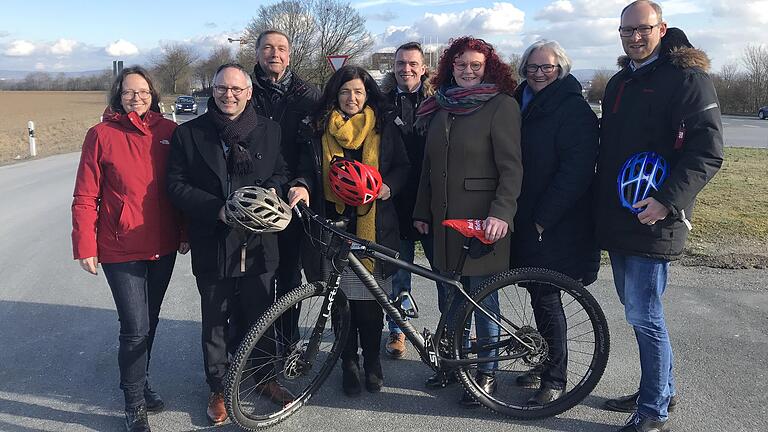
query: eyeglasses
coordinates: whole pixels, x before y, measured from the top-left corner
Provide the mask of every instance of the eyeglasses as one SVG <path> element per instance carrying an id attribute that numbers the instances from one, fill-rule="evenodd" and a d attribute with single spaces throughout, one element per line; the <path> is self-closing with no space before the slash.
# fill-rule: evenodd
<path id="1" fill-rule="evenodd" d="M 463 71 L 469 66 L 472 71 L 478 71 L 483 67 L 484 63 L 485 62 L 478 62 L 476 61 L 468 63 L 454 61 L 453 66 L 455 69 L 459 71 Z"/>
<path id="2" fill-rule="evenodd" d="M 219 96 L 223 96 L 229 91 L 231 91 L 233 96 L 238 96 L 248 88 L 230 87 L 215 85 L 213 87 L 214 92 Z"/>
<path id="3" fill-rule="evenodd" d="M 528 74 L 535 74 L 539 69 L 545 74 L 552 73 L 555 69 L 560 67 L 560 65 L 546 64 L 539 65 L 535 64 L 526 64 L 525 69 Z"/>
<path id="4" fill-rule="evenodd" d="M 651 34 L 654 28 L 659 26 L 662 23 L 659 23 L 653 26 L 649 25 L 643 25 L 636 27 L 619 27 L 619 32 L 621 37 L 626 37 L 624 38 L 632 37 L 635 31 L 641 36 L 647 36 Z"/>
<path id="5" fill-rule="evenodd" d="M 131 99 L 132 99 L 137 95 L 142 99 L 147 99 L 151 96 L 151 92 L 147 90 L 141 90 L 137 91 L 131 90 L 125 90 L 121 92 L 121 94 L 122 98 Z"/>

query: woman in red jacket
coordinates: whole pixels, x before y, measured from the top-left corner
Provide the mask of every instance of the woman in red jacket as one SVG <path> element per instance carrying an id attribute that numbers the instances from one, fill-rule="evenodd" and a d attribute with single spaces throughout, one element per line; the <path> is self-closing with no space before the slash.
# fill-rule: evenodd
<path id="1" fill-rule="evenodd" d="M 75 185 L 72 209 L 72 236 L 74 257 L 84 270 L 95 275 L 100 261 L 113 295 L 120 322 L 118 363 L 120 368 L 120 385 L 125 397 L 126 430 L 131 431 L 150 431 L 146 412 L 163 410 L 163 400 L 151 388 L 147 380 L 148 364 L 162 301 L 170 280 L 177 252 L 186 253 L 190 247 L 182 239 L 180 219 L 166 196 L 165 174 L 171 136 L 177 124 L 162 117 L 158 106 L 159 96 L 146 70 L 139 66 L 123 69 L 112 85 L 108 106 L 100 123 L 90 129 L 85 138 Z"/>

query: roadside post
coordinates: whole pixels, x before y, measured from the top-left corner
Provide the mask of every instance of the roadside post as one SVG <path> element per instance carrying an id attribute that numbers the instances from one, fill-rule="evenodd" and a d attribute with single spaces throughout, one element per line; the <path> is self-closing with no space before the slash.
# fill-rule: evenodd
<path id="1" fill-rule="evenodd" d="M 34 122 L 30 120 L 28 123 L 29 150 L 30 157 L 37 157 L 36 142 L 34 124 Z"/>

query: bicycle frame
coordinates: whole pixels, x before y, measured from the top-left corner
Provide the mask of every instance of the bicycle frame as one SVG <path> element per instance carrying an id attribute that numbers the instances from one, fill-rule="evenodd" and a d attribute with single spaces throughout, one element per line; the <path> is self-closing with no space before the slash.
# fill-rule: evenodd
<path id="1" fill-rule="evenodd" d="M 391 302 L 388 295 L 379 285 L 357 256 L 357 254 L 390 264 L 433 281 L 440 282 L 454 288 L 450 301 L 457 291 L 487 317 L 528 350 L 535 350 L 532 346 L 520 339 L 515 333 L 520 327 L 505 319 L 500 321 L 472 299 L 459 281 L 469 249 L 471 239 L 467 238 L 464 243 L 457 266 L 450 278 L 419 265 L 400 260 L 399 253 L 370 241 L 361 239 L 322 220 L 307 207 L 304 203 L 300 202 L 295 209 L 305 224 L 314 222 L 341 239 L 336 248 L 331 245 L 326 245 L 331 252 L 327 255 L 332 267 L 327 280 L 326 295 L 316 324 L 303 358 L 305 364 L 311 365 L 317 351 L 327 319 L 330 318 L 334 300 L 344 269 L 348 266 L 366 287 L 384 311 L 400 328 L 419 353 L 422 361 L 435 370 L 452 370 L 462 366 L 520 358 L 526 354 L 499 356 L 490 358 L 456 359 L 441 356 L 437 347 L 447 329 L 446 322 L 452 311 L 441 314 L 436 333 L 432 336 L 426 328 L 423 337 Z M 485 349 L 501 348 L 507 344 L 499 343 L 484 346 Z M 311 233 L 305 229 L 312 240 L 322 243 L 321 239 L 314 238 Z"/>

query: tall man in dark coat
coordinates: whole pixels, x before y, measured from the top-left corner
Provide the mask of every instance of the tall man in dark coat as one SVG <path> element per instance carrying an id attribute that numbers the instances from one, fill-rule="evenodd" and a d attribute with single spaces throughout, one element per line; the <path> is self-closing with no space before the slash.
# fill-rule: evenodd
<path id="1" fill-rule="evenodd" d="M 668 411 L 675 401 L 676 388 L 672 370 L 673 356 L 662 304 L 662 296 L 667 286 L 668 263 L 682 254 L 689 229 L 695 197 L 720 168 L 723 156 L 722 125 L 714 86 L 706 71 L 710 63 L 704 53 L 689 47 L 663 49 L 667 28 L 659 5 L 647 0 L 637 0 L 622 10 L 619 32 L 626 56 L 620 59 L 621 70 L 609 80 L 604 96 L 600 151 L 598 161 L 598 189 L 596 215 L 598 242 L 610 255 L 616 289 L 625 310 L 626 320 L 633 326 L 639 347 L 641 379 L 638 393 L 605 402 L 608 409 L 635 413 L 620 432 L 655 432 L 669 430 Z M 669 174 L 658 190 L 633 206 L 643 210 L 636 215 L 623 207 L 617 194 L 617 177 L 625 161 L 634 154 L 648 151 L 658 152 L 669 163 Z"/>
<path id="2" fill-rule="evenodd" d="M 228 335 L 230 320 L 238 313 L 238 331 L 243 332 L 273 303 L 270 291 L 278 263 L 277 239 L 275 234 L 252 234 L 234 229 L 225 224 L 224 203 L 229 194 L 242 186 L 253 185 L 280 190 L 287 180 L 287 171 L 279 147 L 280 131 L 278 124 L 255 113 L 250 106 L 252 84 L 247 72 L 236 63 L 220 66 L 214 78 L 213 95 L 208 102 L 208 111 L 203 115 L 180 126 L 173 135 L 168 170 L 168 192 L 173 203 L 182 210 L 189 223 L 189 239 L 192 250 L 192 268 L 201 298 L 202 322 L 202 344 L 206 378 L 210 391 L 207 415 L 213 425 L 222 424 L 228 417 L 223 400 L 223 381 L 228 367 L 228 349 L 238 345 L 243 335 Z M 272 378 L 257 390 L 280 405 L 293 397 Z M 259 347 L 269 353 L 275 347 Z"/>
<path id="3" fill-rule="evenodd" d="M 435 94 L 429 81 L 422 48 L 418 42 L 410 42 L 399 46 L 395 52 L 394 71 L 385 75 L 381 85 L 382 91 L 394 108 L 394 121 L 401 134 L 411 164 L 406 185 L 410 186 L 403 189 L 394 199 L 398 217 L 400 237 L 400 255 L 403 260 L 413 262 L 416 242 L 420 242 L 427 258 L 431 264 L 433 253 L 433 240 L 431 235 L 423 235 L 414 230 L 412 216 L 416 198 L 417 187 L 420 177 L 426 139 L 425 132 L 414 127 L 417 109 L 426 98 Z M 387 317 L 390 334 L 386 347 L 387 354 L 395 359 L 404 357 L 406 349 L 404 334 L 394 321 Z M 399 270 L 393 277 L 393 285 L 392 300 L 402 291 L 411 292 L 411 273 L 405 270 Z M 445 289 L 442 285 L 438 283 L 438 289 Z"/>
<path id="4" fill-rule="evenodd" d="M 306 82 L 290 69 L 291 42 L 285 33 L 274 30 L 261 32 L 257 39 L 257 63 L 254 68 L 253 77 L 253 107 L 259 115 L 270 118 L 279 124 L 282 134 L 280 142 L 284 159 L 287 165 L 289 179 L 295 178 L 301 150 L 306 148 L 302 143 L 311 137 L 310 126 L 307 120 L 320 96 L 319 92 L 315 86 Z M 277 273 L 277 285 L 276 296 L 280 296 L 301 283 L 301 270 L 300 255 L 302 239 L 304 234 L 300 221 L 296 218 L 286 229 L 278 234 L 279 252 L 280 258 Z"/>

